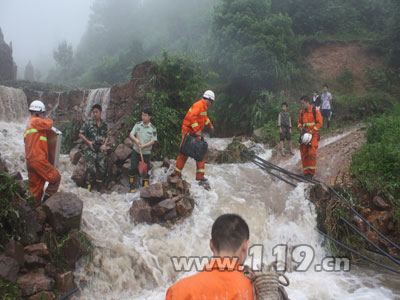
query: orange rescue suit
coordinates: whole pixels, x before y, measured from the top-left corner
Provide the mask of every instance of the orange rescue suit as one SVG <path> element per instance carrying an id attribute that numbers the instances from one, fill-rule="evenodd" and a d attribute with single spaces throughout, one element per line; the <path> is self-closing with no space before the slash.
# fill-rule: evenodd
<path id="1" fill-rule="evenodd" d="M 167 292 L 166 300 L 193 300 L 197 299 L 208 300 L 220 299 L 231 300 L 235 299 L 246 300 L 253 300 L 253 289 L 251 281 L 239 270 L 237 266 L 233 270 L 228 268 L 224 268 L 224 262 L 221 262 L 221 259 L 214 259 L 207 265 L 203 271 L 195 275 L 182 279 L 170 287 Z M 224 258 L 224 260 L 229 260 L 229 258 Z"/>
<path id="2" fill-rule="evenodd" d="M 28 183 L 31 193 L 35 198 L 35 202 L 38 206 L 41 202 L 45 182 L 48 180 L 49 184 L 46 190 L 46 194 L 50 196 L 57 192 L 61 180 L 61 176 L 54 166 L 50 164 L 49 160 L 48 145 L 46 131 L 49 131 L 53 125 L 53 121 L 50 119 L 44 119 L 33 115 L 28 122 L 24 136 L 26 158 L 28 173 Z"/>
<path id="3" fill-rule="evenodd" d="M 301 110 L 298 122 L 298 126 L 299 130 L 305 129 L 307 132 L 312 134 L 311 146 L 302 144 L 300 144 L 300 150 L 303 168 L 304 175 L 310 174 L 315 176 L 317 151 L 319 138 L 319 131 L 323 124 L 322 116 L 319 110 L 315 108 L 315 119 L 314 116 L 312 105 L 306 110 Z"/>
<path id="4" fill-rule="evenodd" d="M 182 143 L 184 138 L 187 133 L 192 134 L 198 131 L 201 133 L 206 125 L 211 128 L 213 127 L 211 122 L 208 118 L 207 113 L 208 107 L 205 100 L 201 99 L 192 105 L 192 106 L 188 111 L 184 119 L 182 129 Z M 188 157 L 179 152 L 176 164 L 176 167 L 174 173 L 180 176 Z M 204 178 L 205 170 L 205 165 L 206 155 L 202 162 L 196 162 L 197 171 L 196 172 L 196 179 L 200 179 Z"/>

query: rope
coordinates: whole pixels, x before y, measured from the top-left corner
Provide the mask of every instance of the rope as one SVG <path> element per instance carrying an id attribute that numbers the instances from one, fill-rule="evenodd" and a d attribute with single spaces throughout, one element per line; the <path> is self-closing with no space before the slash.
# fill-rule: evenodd
<path id="1" fill-rule="evenodd" d="M 254 293 L 254 299 L 261 300 L 289 300 L 288 296 L 283 286 L 289 286 L 289 279 L 282 273 L 276 271 L 276 264 L 279 262 L 274 262 L 267 266 L 263 264 L 260 271 L 253 271 L 249 266 L 245 265 L 245 275 L 252 281 Z M 284 282 L 280 281 L 280 277 L 286 280 Z"/>

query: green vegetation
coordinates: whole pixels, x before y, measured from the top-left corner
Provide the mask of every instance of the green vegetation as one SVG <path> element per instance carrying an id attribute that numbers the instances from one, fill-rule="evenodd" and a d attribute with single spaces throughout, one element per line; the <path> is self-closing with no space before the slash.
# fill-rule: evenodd
<path id="1" fill-rule="evenodd" d="M 25 234 L 26 230 L 25 223 L 22 217 L 22 206 L 25 201 L 19 193 L 18 190 L 17 182 L 13 179 L 6 173 L 0 173 L 0 247 L 3 247 L 8 241 L 13 240 L 18 241 L 22 239 Z"/>
<path id="2" fill-rule="evenodd" d="M 62 138 L 61 153 L 66 154 L 68 154 L 74 146 L 73 142 L 77 140 L 78 139 L 79 131 L 82 125 L 82 122 L 79 122 L 75 120 L 73 121 L 67 121 L 60 126 L 60 130 L 62 131 Z"/>
<path id="3" fill-rule="evenodd" d="M 0 279 L 0 300 L 21 300 L 23 299 L 21 291 L 19 287 L 15 284 L 8 282 L 6 282 Z"/>
<path id="4" fill-rule="evenodd" d="M 365 189 L 372 194 L 376 194 L 380 195 L 389 201 L 394 207 L 394 211 L 397 221 L 400 221 L 400 136 L 398 131 L 400 127 L 400 117 L 396 116 L 383 116 L 372 120 L 372 125 L 368 128 L 367 135 L 367 143 L 357 153 L 353 155 L 353 162 L 350 171 L 358 180 Z"/>
<path id="5" fill-rule="evenodd" d="M 119 142 L 122 142 L 128 135 L 134 124 L 141 119 L 141 112 L 144 107 L 151 106 L 153 113 L 152 122 L 157 129 L 158 138 L 159 142 L 154 147 L 152 154 L 155 158 L 160 159 L 167 157 L 174 157 L 178 150 L 181 139 L 181 128 L 183 118 L 195 99 L 200 99 L 201 95 L 197 94 L 204 88 L 204 77 L 199 65 L 195 62 L 184 56 L 170 56 L 164 51 L 162 60 L 155 62 L 157 68 L 155 76 L 150 79 L 150 83 L 153 87 L 151 91 L 146 93 L 143 100 L 143 107 L 137 106 L 130 117 L 124 120 L 124 124 L 125 132 L 121 132 L 119 136 Z"/>

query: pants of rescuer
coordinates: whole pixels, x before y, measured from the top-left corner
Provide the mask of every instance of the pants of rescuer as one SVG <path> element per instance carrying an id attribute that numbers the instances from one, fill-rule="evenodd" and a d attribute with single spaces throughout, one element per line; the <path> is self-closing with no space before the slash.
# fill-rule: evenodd
<path id="1" fill-rule="evenodd" d="M 30 191 L 34 198 L 36 205 L 40 205 L 43 194 L 44 185 L 46 181 L 50 183 L 49 184 L 46 190 L 46 194 L 50 196 L 57 192 L 60 184 L 61 178 L 60 174 L 55 167 L 45 160 L 41 160 L 37 161 L 27 161 L 28 177 L 28 183 Z"/>
<path id="2" fill-rule="evenodd" d="M 319 134 L 313 134 L 311 142 L 311 147 L 307 145 L 301 144 L 299 148 L 300 150 L 303 168 L 303 171 L 304 175 L 311 174 L 311 175 L 315 175 L 316 166 L 316 162 L 318 145 L 318 140 Z"/>
<path id="3" fill-rule="evenodd" d="M 179 153 L 176 163 L 176 167 L 174 171 L 174 174 L 181 176 L 182 171 L 188 158 L 188 156 L 184 155 L 181 153 Z M 200 179 L 204 178 L 205 172 L 205 167 L 206 155 L 203 160 L 203 161 L 200 162 L 196 161 L 196 169 L 197 167 L 196 174 L 196 179 L 200 180 Z M 182 136 L 181 145 L 184 139 L 184 138 L 187 133 L 191 133 L 190 129 L 186 129 L 184 128 L 186 127 L 182 128 Z M 198 140 L 201 137 L 197 137 Z"/>

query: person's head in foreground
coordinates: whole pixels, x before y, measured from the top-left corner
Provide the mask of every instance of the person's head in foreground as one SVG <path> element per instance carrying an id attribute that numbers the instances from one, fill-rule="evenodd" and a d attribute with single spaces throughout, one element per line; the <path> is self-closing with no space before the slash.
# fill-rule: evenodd
<path id="1" fill-rule="evenodd" d="M 238 258 L 238 263 L 242 264 L 246 261 L 249 239 L 249 227 L 241 216 L 234 214 L 225 214 L 218 217 L 215 221 L 212 227 L 210 247 L 215 257 L 233 257 Z"/>

